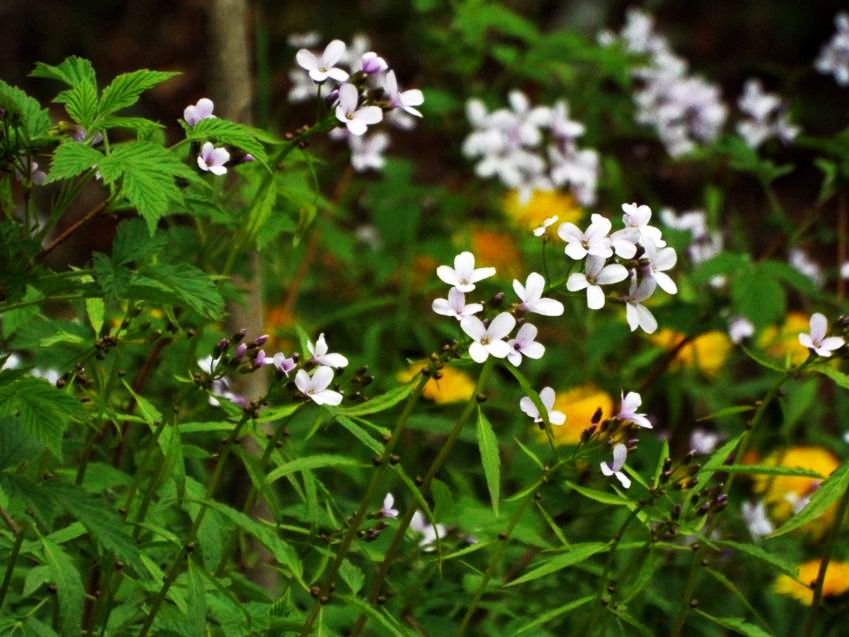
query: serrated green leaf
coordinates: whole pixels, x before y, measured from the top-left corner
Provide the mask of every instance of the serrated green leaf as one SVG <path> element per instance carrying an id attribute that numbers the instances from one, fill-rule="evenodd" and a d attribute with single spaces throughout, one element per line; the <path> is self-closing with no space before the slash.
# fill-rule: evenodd
<path id="1" fill-rule="evenodd" d="M 211 319 L 220 318 L 224 312 L 224 301 L 210 277 L 203 271 L 187 263 L 159 264 L 143 267 L 133 279 L 130 288 L 126 291 L 129 297 L 156 301 L 176 305 L 185 305 L 202 316 Z"/>
<path id="2" fill-rule="evenodd" d="M 476 431 L 480 456 L 494 514 L 497 518 L 499 514 L 500 488 L 500 477 L 501 463 L 498 445 L 498 441 L 491 424 L 484 414 L 479 405 Z"/>
<path id="3" fill-rule="evenodd" d="M 546 554 L 544 562 L 505 586 L 510 587 L 515 586 L 539 579 L 573 565 L 584 561 L 597 554 L 607 552 L 610 548 L 609 543 L 595 542 L 573 544 L 568 550 L 554 555 Z"/>
<path id="4" fill-rule="evenodd" d="M 83 603 L 85 592 L 79 571 L 70 556 L 57 544 L 42 536 L 41 541 L 45 561 L 50 570 L 51 577 L 56 586 L 59 603 L 59 613 L 63 637 L 78 637 L 81 633 Z"/>
<path id="5" fill-rule="evenodd" d="M 102 117 L 128 107 L 136 103 L 141 93 L 179 74 L 178 72 L 166 72 L 143 69 L 119 75 L 103 90 L 99 103 L 99 115 Z"/>
<path id="6" fill-rule="evenodd" d="M 716 617 L 704 612 L 700 609 L 695 609 L 698 615 L 718 625 L 728 629 L 736 633 L 749 637 L 772 637 L 770 634 L 754 624 L 751 624 L 740 618 L 724 618 Z"/>
<path id="7" fill-rule="evenodd" d="M 104 323 L 105 309 L 104 299 L 100 298 L 87 298 L 85 301 L 86 313 L 93 330 L 96 335 L 99 335 Z"/>
<path id="8" fill-rule="evenodd" d="M 60 93 L 53 101 L 63 103 L 69 116 L 86 131 L 92 130 L 97 113 L 97 91 L 95 83 L 81 82 L 71 88 Z"/>
<path id="9" fill-rule="evenodd" d="M 774 276 L 770 274 L 768 270 L 758 266 L 741 272 L 731 283 L 730 292 L 737 313 L 744 315 L 757 327 L 763 327 L 782 318 L 786 309 L 786 296 L 783 289 Z"/>
<path id="10" fill-rule="evenodd" d="M 81 83 L 89 83 L 96 86 L 96 78 L 94 68 L 89 60 L 75 56 L 68 56 L 61 64 L 54 66 L 39 62 L 29 76 L 55 80 L 62 82 L 72 87 Z"/>
<path id="11" fill-rule="evenodd" d="M 849 489 L 849 462 L 845 462 L 826 479 L 820 485 L 811 495 L 807 505 L 787 521 L 778 529 L 767 537 L 769 539 L 783 535 L 811 522 L 819 517 Z"/>
<path id="12" fill-rule="evenodd" d="M 54 153 L 48 177 L 45 183 L 49 183 L 72 178 L 99 164 L 103 160 L 104 155 L 87 144 L 74 141 L 69 141 L 60 145 Z"/>
<path id="13" fill-rule="evenodd" d="M 0 386 L 0 414 L 18 418 L 24 431 L 46 447 L 59 459 L 62 454 L 62 440 L 65 430 L 72 419 L 80 419 L 85 417 L 85 411 L 77 400 L 69 394 L 60 390 L 43 380 L 30 377 L 23 377 L 10 384 Z"/>
<path id="14" fill-rule="evenodd" d="M 19 419 L 9 416 L 2 416 L 0 420 L 0 471 L 8 469 L 14 469 L 19 463 L 31 460 L 45 447 L 37 439 L 25 430 Z"/>
<path id="15" fill-rule="evenodd" d="M 112 246 L 112 259 L 115 264 L 126 265 L 132 262 L 138 262 L 155 255 L 164 247 L 166 241 L 164 236 L 160 235 L 151 236 L 142 220 L 138 219 L 123 220 L 118 226 Z"/>
<path id="16" fill-rule="evenodd" d="M 346 560 L 340 565 L 339 574 L 350 590 L 352 595 L 356 595 L 362 588 L 365 582 L 365 577 L 363 571 Z"/>
<path id="17" fill-rule="evenodd" d="M 329 467 L 336 467 L 338 468 L 356 466 L 362 464 L 351 457 L 338 455 L 321 454 L 312 456 L 298 458 L 282 465 L 271 471 L 265 480 L 270 484 L 281 478 L 296 472 Z"/>
<path id="18" fill-rule="evenodd" d="M 125 266 L 115 264 L 107 255 L 95 251 L 93 257 L 93 267 L 95 275 L 95 280 L 106 299 L 111 302 L 115 302 L 124 296 L 130 283 L 131 273 Z"/>
<path id="19" fill-rule="evenodd" d="M 192 128 L 187 128 L 187 138 L 193 140 L 202 142 L 211 141 L 236 147 L 250 154 L 262 164 L 267 165 L 268 159 L 267 154 L 263 146 L 257 139 L 251 128 L 226 119 L 218 118 L 206 118 L 201 120 Z"/>
<path id="20" fill-rule="evenodd" d="M 42 108 L 39 102 L 17 87 L 0 80 L 0 107 L 11 113 L 15 113 L 20 116 L 23 129 L 30 141 L 47 136 L 50 123 L 49 115 L 47 109 Z"/>

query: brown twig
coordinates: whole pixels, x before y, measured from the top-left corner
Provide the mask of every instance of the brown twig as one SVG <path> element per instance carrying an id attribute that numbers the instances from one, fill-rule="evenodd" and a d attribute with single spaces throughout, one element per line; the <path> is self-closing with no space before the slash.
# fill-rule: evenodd
<path id="1" fill-rule="evenodd" d="M 49 244 L 41 250 L 35 258 L 35 262 L 40 262 L 75 233 L 90 222 L 101 212 L 106 208 L 108 200 L 104 200 L 86 213 L 78 220 L 73 224 L 67 228 Z"/>

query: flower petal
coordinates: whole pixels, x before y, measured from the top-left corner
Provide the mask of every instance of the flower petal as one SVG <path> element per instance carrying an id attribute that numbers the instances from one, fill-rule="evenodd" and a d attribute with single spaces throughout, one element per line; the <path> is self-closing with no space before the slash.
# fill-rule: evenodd
<path id="1" fill-rule="evenodd" d="M 507 312 L 502 312 L 491 321 L 486 331 L 486 333 L 491 340 L 501 339 L 509 334 L 515 326 L 516 320 L 513 315 Z"/>

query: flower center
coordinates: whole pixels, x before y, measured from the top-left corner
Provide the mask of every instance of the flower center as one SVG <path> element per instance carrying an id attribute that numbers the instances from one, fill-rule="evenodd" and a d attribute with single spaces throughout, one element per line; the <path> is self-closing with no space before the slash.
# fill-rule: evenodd
<path id="1" fill-rule="evenodd" d="M 483 345 L 489 344 L 490 340 L 488 336 L 485 336 L 481 338 L 480 343 Z"/>

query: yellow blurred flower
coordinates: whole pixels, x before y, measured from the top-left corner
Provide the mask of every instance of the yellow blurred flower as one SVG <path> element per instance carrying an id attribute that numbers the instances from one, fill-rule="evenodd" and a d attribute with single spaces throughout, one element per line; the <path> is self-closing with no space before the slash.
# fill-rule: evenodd
<path id="1" fill-rule="evenodd" d="M 534 190 L 527 202 L 523 202 L 517 190 L 512 190 L 506 194 L 504 202 L 504 210 L 507 216 L 514 224 L 523 229 L 531 230 L 541 225 L 546 218 L 556 215 L 559 217 L 558 223 L 569 222 L 576 223 L 582 219 L 584 212 L 577 204 L 571 195 L 553 190 Z M 556 230 L 556 226 L 551 227 Z"/>
<path id="2" fill-rule="evenodd" d="M 521 257 L 516 245 L 514 237 L 509 233 L 478 227 L 471 230 L 471 250 L 475 257 L 475 261 L 481 265 L 477 267 L 495 267 L 498 275 L 504 279 L 518 277 L 522 274 Z"/>
<path id="3" fill-rule="evenodd" d="M 600 406 L 602 413 L 602 419 L 612 417 L 614 405 L 612 397 L 602 390 L 592 385 L 582 385 L 556 393 L 555 398 L 554 409 L 566 414 L 566 422 L 561 426 L 552 426 L 552 432 L 556 443 L 564 445 L 575 445 L 579 443 L 582 432 L 591 426 L 593 416 Z M 547 440 L 545 432 L 537 428 L 538 434 L 542 440 Z"/>
<path id="4" fill-rule="evenodd" d="M 731 339 L 723 332 L 715 330 L 700 335 L 692 339 L 677 352 L 669 369 L 684 367 L 697 369 L 707 376 L 715 376 L 722 368 L 732 347 Z M 672 350 L 685 338 L 684 334 L 668 329 L 661 329 L 660 331 L 649 337 L 654 344 L 665 349 Z"/>
<path id="5" fill-rule="evenodd" d="M 781 575 L 776 579 L 773 588 L 776 593 L 792 597 L 807 605 L 811 605 L 813 598 L 813 590 L 810 584 L 816 582 L 821 563 L 820 559 L 814 559 L 800 565 L 798 582 L 787 575 Z M 834 597 L 842 595 L 849 591 L 849 563 L 838 562 L 831 560 L 828 565 L 823 583 L 823 597 Z"/>
<path id="6" fill-rule="evenodd" d="M 442 377 L 438 380 L 432 378 L 427 382 L 423 391 L 423 396 L 439 404 L 455 402 L 468 400 L 474 394 L 475 384 L 474 380 L 462 371 L 447 366 L 440 370 Z M 408 369 L 398 373 L 397 378 L 403 382 L 407 382 L 414 378 L 427 364 L 423 362 L 411 365 Z"/>
<path id="7" fill-rule="evenodd" d="M 799 312 L 789 312 L 782 326 L 771 326 L 764 329 L 757 340 L 757 346 L 772 357 L 783 360 L 789 353 L 791 365 L 799 365 L 808 358 L 808 350 L 799 342 L 798 334 L 809 332 L 809 317 Z"/>
<path id="8" fill-rule="evenodd" d="M 770 508 L 773 517 L 780 521 L 787 519 L 797 510 L 804 506 L 807 499 L 818 487 L 821 481 L 815 478 L 802 476 L 783 476 L 755 475 L 754 480 L 754 488 Z M 827 478 L 841 463 L 830 451 L 819 447 L 807 446 L 789 447 L 783 452 L 770 454 L 761 462 L 766 465 L 808 469 L 814 471 Z M 819 535 L 832 523 L 835 514 L 834 505 L 818 519 L 802 528 L 812 534 Z"/>

